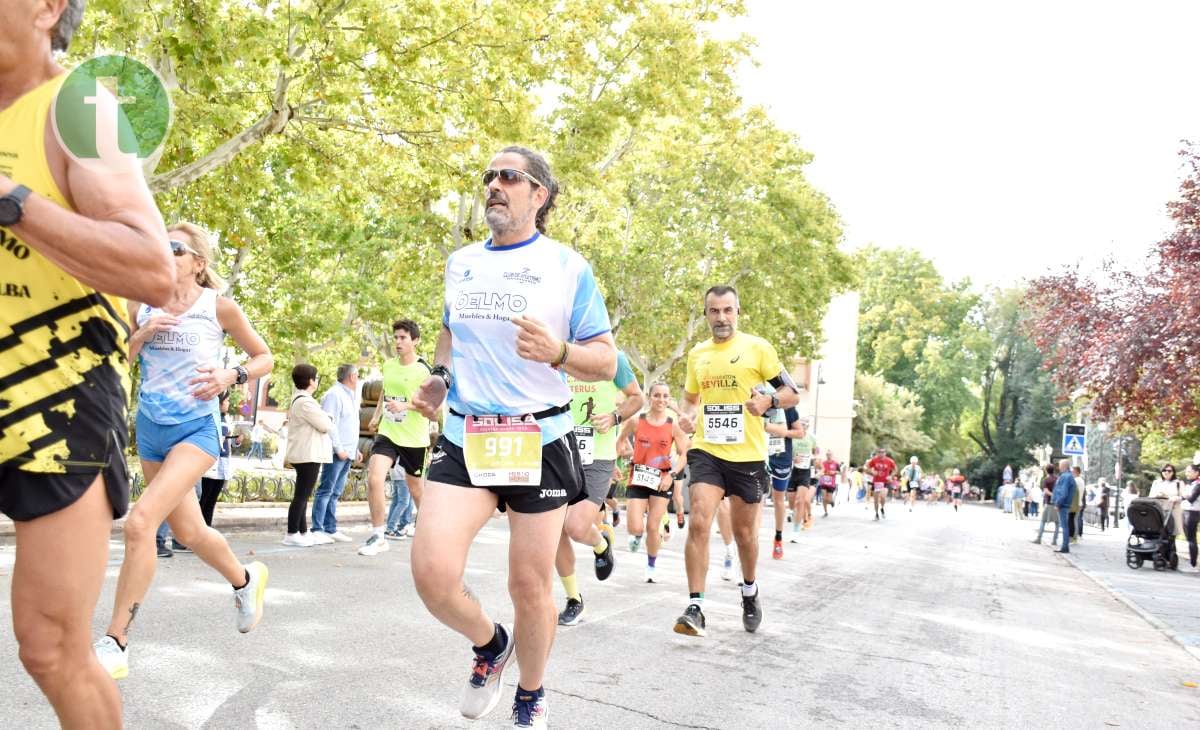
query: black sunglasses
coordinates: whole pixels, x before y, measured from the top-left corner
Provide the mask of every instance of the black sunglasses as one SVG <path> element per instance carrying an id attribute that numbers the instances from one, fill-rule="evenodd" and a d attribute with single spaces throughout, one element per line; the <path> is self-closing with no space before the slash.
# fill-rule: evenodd
<path id="1" fill-rule="evenodd" d="M 543 187 L 541 183 L 535 178 L 529 174 L 523 171 L 511 168 L 505 168 L 501 169 L 489 169 L 485 170 L 482 176 L 483 185 L 488 185 L 498 177 L 499 177 L 503 184 L 510 185 L 523 180 L 528 180 L 530 183 L 539 187 Z"/>

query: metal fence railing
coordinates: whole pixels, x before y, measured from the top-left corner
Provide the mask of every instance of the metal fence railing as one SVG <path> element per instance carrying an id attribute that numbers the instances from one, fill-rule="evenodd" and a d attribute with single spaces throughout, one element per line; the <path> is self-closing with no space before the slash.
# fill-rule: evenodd
<path id="1" fill-rule="evenodd" d="M 228 480 L 221 496 L 221 502 L 290 502 L 295 489 L 295 479 L 293 474 L 255 474 L 239 471 L 235 476 Z M 352 469 L 349 475 L 340 501 L 362 501 L 366 499 L 367 489 L 366 470 Z M 135 501 L 145 489 L 144 479 L 140 473 L 134 473 L 131 482 L 131 496 Z"/>

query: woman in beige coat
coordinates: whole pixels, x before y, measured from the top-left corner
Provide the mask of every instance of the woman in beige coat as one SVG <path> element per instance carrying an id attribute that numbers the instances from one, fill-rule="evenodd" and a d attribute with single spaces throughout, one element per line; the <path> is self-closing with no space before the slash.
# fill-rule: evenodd
<path id="1" fill-rule="evenodd" d="M 318 375 L 315 366 L 302 363 L 293 367 L 292 378 L 296 390 L 288 411 L 289 436 L 284 460 L 295 468 L 296 476 L 294 495 L 288 511 L 287 535 L 282 541 L 284 545 L 310 547 L 317 544 L 309 533 L 306 518 L 308 501 L 312 494 L 322 464 L 330 462 L 332 451 L 330 432 L 333 427 L 332 419 L 312 396 L 318 385 Z"/>

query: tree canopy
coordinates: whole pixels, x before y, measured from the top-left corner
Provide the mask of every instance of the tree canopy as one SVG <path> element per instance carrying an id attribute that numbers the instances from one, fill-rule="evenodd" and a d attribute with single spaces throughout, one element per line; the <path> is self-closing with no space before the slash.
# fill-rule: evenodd
<path id="1" fill-rule="evenodd" d="M 1089 277 L 1076 270 L 1042 278 L 1031 287 L 1031 303 L 1036 313 L 1032 328 L 1061 393 L 1087 398 L 1094 416 L 1140 429 L 1160 428 L 1168 435 L 1194 428 L 1200 417 L 1200 348 L 1196 347 L 1195 323 L 1200 320 L 1200 170 L 1200 150 L 1191 145 L 1181 152 L 1188 172 L 1180 185 L 1180 197 L 1167 205 L 1176 230 L 1156 245 L 1142 271 L 1114 270 L 1110 265 L 1101 277 Z"/>
<path id="2" fill-rule="evenodd" d="M 619 339 L 646 378 L 670 375 L 699 333 L 700 294 L 710 283 L 743 283 L 746 327 L 783 344 L 781 355 L 810 354 L 819 342 L 819 326 L 828 298 L 854 280 L 847 257 L 838 251 L 841 227 L 829 201 L 803 177 L 810 156 L 760 109 L 748 108 L 738 96 L 732 73 L 750 51 L 746 38 L 717 39 L 711 30 L 745 12 L 739 0 L 566 0 L 560 3 L 418 0 L 399 7 L 383 0 L 297 0 L 289 3 L 216 0 L 92 0 L 72 52 L 75 61 L 103 49 L 136 56 L 159 70 L 173 96 L 175 125 L 161 158 L 153 161 L 152 187 L 166 219 L 190 219 L 217 233 L 232 292 L 273 347 L 279 374 L 301 359 L 327 369 L 339 361 L 379 358 L 390 353 L 390 321 L 404 315 L 423 325 L 429 348 L 440 324 L 442 265 L 451 250 L 488 235 L 482 220 L 479 175 L 494 151 L 516 142 L 547 153 L 564 191 L 548 232 L 589 257 L 607 298 Z"/>

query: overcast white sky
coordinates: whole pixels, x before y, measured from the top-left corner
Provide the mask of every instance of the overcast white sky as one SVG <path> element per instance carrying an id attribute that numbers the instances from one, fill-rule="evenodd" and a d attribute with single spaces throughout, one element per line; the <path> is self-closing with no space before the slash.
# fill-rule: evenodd
<path id="1" fill-rule="evenodd" d="M 1183 171 L 1177 154 L 1183 138 L 1200 141 L 1200 97 L 1196 49 L 1200 28 L 1200 1 L 1080 2 L 1061 0 L 990 2 L 827 0 L 748 0 L 751 15 L 737 27 L 757 38 L 757 66 L 742 69 L 742 89 L 748 101 L 768 105 L 776 122 L 799 135 L 802 145 L 816 156 L 808 177 L 831 197 L 845 223 L 847 245 L 913 246 L 935 261 L 944 276 L 1001 286 L 1077 260 L 1096 261 L 1109 254 L 1136 265 L 1150 246 L 1171 228 L 1164 204 L 1176 195 Z"/>

